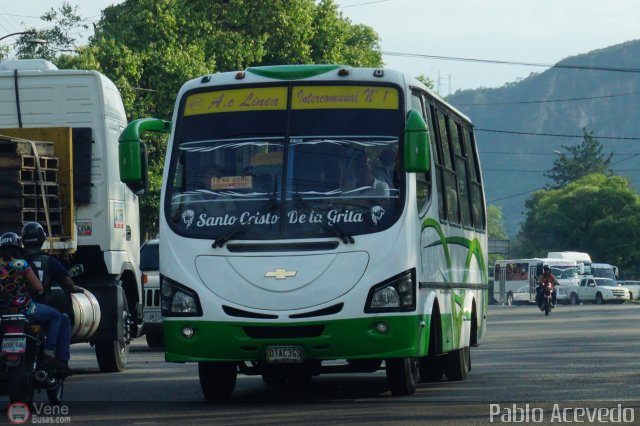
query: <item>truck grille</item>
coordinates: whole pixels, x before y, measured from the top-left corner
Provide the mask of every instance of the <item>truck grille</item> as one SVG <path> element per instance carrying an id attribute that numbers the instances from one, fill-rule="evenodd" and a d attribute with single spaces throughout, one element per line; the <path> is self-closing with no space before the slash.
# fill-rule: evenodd
<path id="1" fill-rule="evenodd" d="M 147 289 L 145 293 L 145 306 L 148 307 L 160 307 L 160 290 L 158 289 Z"/>

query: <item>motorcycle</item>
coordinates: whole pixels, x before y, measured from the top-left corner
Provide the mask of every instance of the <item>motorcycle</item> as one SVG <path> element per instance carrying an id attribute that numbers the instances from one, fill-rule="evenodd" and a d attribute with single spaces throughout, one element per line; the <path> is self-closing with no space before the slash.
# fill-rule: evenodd
<path id="1" fill-rule="evenodd" d="M 554 306 L 553 301 L 553 293 L 555 290 L 553 284 L 540 285 L 540 290 L 542 293 L 542 298 L 541 311 L 542 309 L 547 317 Z"/>
<path id="2" fill-rule="evenodd" d="M 32 324 L 26 316 L 21 314 L 6 314 L 0 316 L 0 338 L 2 343 L 0 357 L 0 380 L 4 393 L 8 394 L 11 402 L 22 402 L 28 404 L 32 403 L 35 391 L 46 390 L 49 402 L 53 404 L 60 404 L 64 388 L 65 375 L 57 371 L 54 366 L 46 365 L 44 361 L 44 350 L 45 332 L 40 325 Z"/>

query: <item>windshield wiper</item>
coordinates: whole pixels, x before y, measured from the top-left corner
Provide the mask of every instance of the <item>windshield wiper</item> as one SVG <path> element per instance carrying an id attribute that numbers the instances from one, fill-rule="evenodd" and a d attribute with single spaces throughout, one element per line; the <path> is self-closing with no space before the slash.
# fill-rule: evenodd
<path id="1" fill-rule="evenodd" d="M 212 245 L 214 249 L 219 247 L 222 248 L 230 239 L 239 234 L 243 234 L 256 225 L 256 221 L 251 222 L 243 224 L 240 223 L 230 230 L 225 234 L 219 238 L 215 239 Z M 273 196 L 269 199 L 269 203 L 267 206 L 266 212 L 269 213 L 275 210 L 278 205 L 277 199 Z"/>
<path id="2" fill-rule="evenodd" d="M 324 231 L 330 232 L 336 235 L 345 244 L 351 243 L 351 244 L 355 243 L 354 238 L 350 235 L 344 232 L 335 222 L 332 226 L 326 225 L 322 222 L 316 222 Z M 306 209 L 311 211 L 315 214 L 324 216 L 316 208 L 306 202 L 298 193 L 294 193 L 293 196 L 294 204 L 297 206 L 301 206 Z"/>

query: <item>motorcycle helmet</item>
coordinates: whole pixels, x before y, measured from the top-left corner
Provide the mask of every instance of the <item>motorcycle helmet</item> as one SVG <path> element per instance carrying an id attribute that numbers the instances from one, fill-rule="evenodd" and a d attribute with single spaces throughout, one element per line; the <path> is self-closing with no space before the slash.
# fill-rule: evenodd
<path id="1" fill-rule="evenodd" d="M 22 238 L 23 243 L 25 248 L 34 248 L 38 249 L 41 248 L 46 238 L 46 233 L 43 227 L 37 222 L 27 222 L 23 227 L 21 232 Z"/>
<path id="2" fill-rule="evenodd" d="M 22 246 L 20 238 L 16 233 L 12 232 L 6 232 L 0 236 L 0 247 L 14 247 L 22 250 Z"/>

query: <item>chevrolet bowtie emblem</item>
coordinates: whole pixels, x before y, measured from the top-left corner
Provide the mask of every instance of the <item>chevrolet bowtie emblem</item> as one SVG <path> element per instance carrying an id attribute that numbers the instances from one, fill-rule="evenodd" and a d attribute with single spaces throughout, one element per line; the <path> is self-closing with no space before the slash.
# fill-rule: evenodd
<path id="1" fill-rule="evenodd" d="M 297 271 L 287 271 L 286 269 L 282 268 L 278 268 L 274 271 L 269 271 L 265 273 L 264 277 L 274 278 L 278 280 L 285 279 L 289 277 L 293 277 L 297 275 Z"/>

